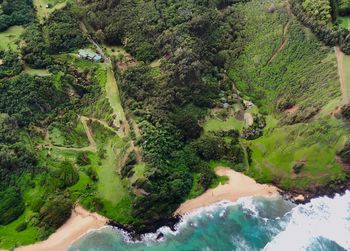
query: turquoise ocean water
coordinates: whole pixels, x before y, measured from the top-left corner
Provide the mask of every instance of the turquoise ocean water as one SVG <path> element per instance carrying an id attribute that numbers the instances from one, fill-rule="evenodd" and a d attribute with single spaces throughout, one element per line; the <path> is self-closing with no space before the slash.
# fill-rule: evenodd
<path id="1" fill-rule="evenodd" d="M 326 251 L 350 250 L 350 191 L 341 196 L 337 195 L 334 199 L 324 197 L 313 199 L 310 203 L 303 205 L 295 205 L 280 198 L 269 199 L 263 198 L 244 198 L 236 203 L 222 202 L 200 210 L 186 217 L 179 223 L 175 232 L 165 227 L 158 230 L 158 233 L 145 235 L 141 242 L 132 242 L 129 236 L 123 231 L 109 227 L 88 233 L 70 247 L 69 251 L 149 251 L 165 251 L 216 250 L 220 251 L 231 250 L 265 250 L 288 251 L 300 250 L 315 251 L 328 250 Z M 160 231 L 165 236 L 157 242 L 156 238 Z"/>

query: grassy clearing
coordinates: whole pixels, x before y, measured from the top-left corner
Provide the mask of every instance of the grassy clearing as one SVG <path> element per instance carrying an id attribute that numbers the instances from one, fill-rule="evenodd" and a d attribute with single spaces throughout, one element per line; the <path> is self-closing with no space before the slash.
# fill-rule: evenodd
<path id="1" fill-rule="evenodd" d="M 350 100 L 350 56 L 348 55 L 344 55 L 344 68 L 345 78 L 347 90 L 347 95 Z"/>
<path id="2" fill-rule="evenodd" d="M 24 213 L 17 219 L 6 226 L 0 225 L 0 243 L 2 248 L 5 248 L 10 249 L 14 248 L 14 244 L 16 244 L 16 246 L 22 245 L 26 245 L 31 244 L 38 240 L 37 238 L 38 234 L 38 228 L 28 225 L 27 229 L 21 232 L 16 232 L 16 228 L 19 224 L 24 222 L 28 220 L 29 218 L 33 213 L 28 209 L 26 209 Z"/>
<path id="3" fill-rule="evenodd" d="M 133 169 L 135 173 L 134 174 L 131 178 L 131 180 L 130 178 L 131 184 L 137 180 L 138 179 L 144 177 L 145 170 L 146 168 L 146 164 L 144 163 L 138 163 L 140 164 L 136 164 Z"/>
<path id="4" fill-rule="evenodd" d="M 16 43 L 21 34 L 24 32 L 24 28 L 21 26 L 13 26 L 3 32 L 0 32 L 0 50 L 10 50 L 8 49 L 14 50 L 18 50 L 18 47 Z"/>
<path id="5" fill-rule="evenodd" d="M 273 131 L 256 140 L 247 143 L 253 151 L 253 164 L 247 173 L 260 181 L 267 182 L 277 181 L 284 189 L 293 188 L 305 188 L 309 186 L 325 185 L 331 179 L 335 179 L 343 177 L 343 172 L 340 166 L 336 163 L 335 158 L 336 150 L 342 147 L 350 132 L 348 126 L 341 121 L 331 117 L 327 117 L 307 124 L 303 123 L 274 129 Z M 295 175 L 292 168 L 294 164 L 301 161 L 305 162 L 305 166 L 300 174 Z"/>
<path id="6" fill-rule="evenodd" d="M 64 8 L 66 4 L 67 0 L 33 0 L 33 3 L 37 12 L 37 15 L 39 22 L 42 22 L 49 17 L 50 14 L 56 10 Z M 47 8 L 46 6 L 48 5 L 52 7 Z"/>
<path id="7" fill-rule="evenodd" d="M 339 25 L 341 28 L 349 29 L 349 17 L 345 16 L 347 17 L 338 17 Z"/>
<path id="8" fill-rule="evenodd" d="M 81 121 L 77 118 L 76 120 L 69 123 L 70 124 L 58 123 L 56 122 L 49 126 L 49 135 L 51 143 L 56 146 L 72 147 L 79 148 L 85 147 L 89 146 L 89 141 L 85 130 L 83 125 Z"/>
<path id="9" fill-rule="evenodd" d="M 128 195 L 128 191 L 124 186 L 122 181 L 120 177 L 116 172 L 117 168 L 116 164 L 117 162 L 116 154 L 114 150 L 114 146 L 112 142 L 108 143 L 105 149 L 106 150 L 105 157 L 101 162 L 101 168 L 97 170 L 99 178 L 98 187 L 99 198 L 100 197 L 104 200 L 108 201 L 115 205 L 124 197 Z"/>
<path id="10" fill-rule="evenodd" d="M 213 117 L 206 121 L 204 125 L 203 126 L 205 132 L 214 131 L 225 131 L 233 129 L 240 130 L 243 128 L 245 122 L 239 120 L 234 117 L 229 117 L 228 119 L 224 120 L 220 119 L 216 117 Z"/>
<path id="11" fill-rule="evenodd" d="M 123 108 L 121 103 L 119 90 L 118 89 L 117 83 L 112 70 L 108 69 L 107 70 L 106 93 L 107 97 L 113 110 L 116 115 L 116 121 L 119 125 L 119 120 L 123 121 L 126 119 L 125 116 Z"/>
<path id="12" fill-rule="evenodd" d="M 49 76 L 52 74 L 46 69 L 35 69 L 31 68 L 27 65 L 25 65 L 24 70 L 27 74 L 31 75 L 44 76 Z"/>
<path id="13" fill-rule="evenodd" d="M 243 95 L 250 97 L 260 110 L 269 114 L 266 118 L 267 125 L 263 136 L 255 140 L 241 142 L 252 150 L 252 163 L 245 173 L 261 182 L 274 182 L 283 188 L 303 189 L 325 185 L 331 181 L 342 180 L 345 176 L 344 172 L 335 159 L 336 151 L 342 147 L 348 137 L 350 131 L 347 124 L 329 115 L 339 105 L 340 90 L 339 80 L 334 52 L 331 48 L 324 47 L 309 30 L 303 27 L 292 17 L 288 17 L 285 1 L 275 0 L 263 2 L 254 0 L 245 4 L 240 4 L 236 6 L 246 18 L 245 30 L 246 42 L 243 52 L 238 60 L 234 62 L 229 75 Z M 287 115 L 276 110 L 276 105 L 282 98 L 300 106 L 296 113 L 302 113 L 309 108 L 316 108 L 321 110 L 311 121 L 290 125 L 279 125 L 279 119 Z M 267 63 L 280 44 L 281 32 L 289 18 L 290 22 L 287 33 L 288 40 L 284 48 L 276 55 L 271 63 Z M 296 174 L 292 168 L 297 163 L 305 163 L 300 173 Z M 279 9 L 272 14 L 267 11 L 272 3 Z M 347 69 L 348 79 L 350 79 L 350 59 L 343 68 Z"/>
<path id="14" fill-rule="evenodd" d="M 125 56 L 126 52 L 123 47 L 119 46 L 115 46 L 103 45 L 103 49 L 104 48 L 106 52 L 109 57 L 116 57 L 117 59 L 121 59 L 120 58 Z"/>
<path id="15" fill-rule="evenodd" d="M 237 9 L 245 17 L 245 28 L 243 32 L 246 37 L 243 54 L 232 64 L 232 68 L 229 72 L 229 77 L 234 80 L 238 89 L 245 95 L 249 96 L 261 111 L 272 113 L 275 112 L 276 103 L 282 98 L 293 101 L 303 108 L 311 106 L 320 108 L 336 97 L 340 95 L 336 61 L 333 49 L 324 46 L 309 30 L 305 28 L 293 17 L 288 17 L 286 6 L 286 1 L 274 0 L 265 2 L 255 1 L 237 5 Z M 284 27 L 288 20 L 290 21 L 287 32 L 287 42 L 283 49 L 276 55 L 271 63 L 267 63 L 280 46 Z M 271 14 L 268 10 L 272 3 L 278 9 Z"/>

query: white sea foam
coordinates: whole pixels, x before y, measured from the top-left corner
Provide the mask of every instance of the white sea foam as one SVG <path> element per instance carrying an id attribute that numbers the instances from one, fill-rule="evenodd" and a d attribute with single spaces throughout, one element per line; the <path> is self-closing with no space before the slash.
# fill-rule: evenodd
<path id="1" fill-rule="evenodd" d="M 343 196 L 338 195 L 334 198 L 322 197 L 311 200 L 311 202 L 304 205 L 299 205 L 291 210 L 291 212 L 287 213 L 283 219 L 286 223 L 285 230 L 281 232 L 269 243 L 265 246 L 264 250 L 270 251 L 273 250 L 304 250 L 312 244 L 317 238 L 322 237 L 333 241 L 345 249 L 350 251 L 350 191 L 347 191 Z"/>
<path id="2" fill-rule="evenodd" d="M 222 212 L 218 215 L 223 218 L 226 213 L 227 208 L 233 206 L 240 206 L 254 216 L 258 217 L 258 210 L 255 206 L 253 202 L 254 197 L 246 197 L 240 199 L 236 202 L 226 201 L 221 201 L 206 207 L 203 207 L 196 210 L 183 216 L 179 223 L 174 226 L 175 232 L 168 227 L 162 227 L 158 229 L 155 233 L 149 233 L 141 235 L 140 240 L 134 240 L 129 233 L 121 229 L 114 227 L 113 229 L 119 233 L 122 237 L 125 242 L 130 243 L 143 243 L 147 245 L 151 245 L 157 242 L 166 240 L 166 236 L 174 236 L 180 233 L 184 229 L 190 227 L 196 228 L 198 225 L 198 220 L 204 217 L 210 219 L 214 218 L 214 212 Z M 165 236 L 162 238 L 157 238 L 161 232 Z"/>

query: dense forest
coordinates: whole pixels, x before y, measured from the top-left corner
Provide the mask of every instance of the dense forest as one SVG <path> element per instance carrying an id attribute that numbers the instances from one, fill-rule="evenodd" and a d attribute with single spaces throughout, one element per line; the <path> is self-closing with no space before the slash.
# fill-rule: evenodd
<path id="1" fill-rule="evenodd" d="M 138 60 L 144 62 L 123 72 L 119 72 L 124 107 L 137 117 L 142 134 L 140 142 L 147 165 L 147 178 L 149 182 L 137 182 L 150 195 L 136 198 L 134 207 L 136 216 L 146 219 L 152 219 L 169 215 L 188 195 L 194 183 L 197 188 L 202 191 L 206 190 L 214 177 L 213 170 L 208 166 L 208 161 L 217 160 L 226 160 L 233 164 L 243 163 L 243 151 L 238 142 L 239 132 L 222 132 L 228 140 L 224 140 L 223 136 L 212 133 L 202 136 L 203 129 L 200 122 L 210 109 L 218 105 L 220 92 L 231 92 L 232 84 L 224 73 L 224 67 L 228 60 L 239 56 L 242 42 L 241 30 L 242 26 L 240 14 L 232 7 L 230 2 L 218 1 L 171 1 L 166 3 L 162 1 L 154 1 L 138 3 L 134 1 L 84 1 L 88 9 L 86 20 L 96 31 L 92 36 L 107 43 L 123 44 L 126 50 Z M 164 58 L 160 66 L 160 75 L 155 75 L 147 63 L 160 58 Z M 100 18 L 104 16 L 108 19 Z"/>
<path id="2" fill-rule="evenodd" d="M 216 166 L 225 166 L 246 174 L 260 182 L 272 183 L 285 190 L 312 196 L 325 187 L 336 188 L 348 180 L 350 159 L 349 127 L 350 107 L 339 102 L 340 92 L 336 58 L 332 46 L 339 45 L 346 54 L 350 51 L 349 30 L 340 27 L 337 20 L 348 13 L 347 1 L 273 0 L 201 0 L 197 1 L 177 0 L 166 1 L 108 0 L 57 1 L 61 4 L 40 5 L 30 0 L 0 0 L 0 32 L 11 32 L 11 27 L 21 27 L 14 46 L 0 52 L 0 247 L 11 248 L 46 238 L 68 218 L 74 205 L 78 203 L 90 211 L 95 211 L 113 220 L 141 231 L 156 223 L 168 219 L 182 202 L 195 197 L 226 180 L 214 174 Z M 97 60 L 89 56 L 99 56 Z"/>
<path id="3" fill-rule="evenodd" d="M 32 22 L 35 18 L 35 14 L 32 1 L 30 0 L 22 1 L 24 0 L 4 0 L 0 1 L 1 6 L 0 13 L 0 31 L 4 31 L 5 30 L 11 26 L 16 25 L 21 25 L 26 24 Z"/>

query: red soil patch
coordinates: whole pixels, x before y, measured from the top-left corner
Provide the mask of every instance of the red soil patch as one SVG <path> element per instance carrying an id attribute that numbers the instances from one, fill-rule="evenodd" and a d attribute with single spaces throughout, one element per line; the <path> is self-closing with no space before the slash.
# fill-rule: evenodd
<path id="1" fill-rule="evenodd" d="M 290 108 L 285 110 L 286 113 L 288 114 L 292 114 L 296 112 L 300 108 L 299 105 L 294 105 L 294 106 Z"/>
<path id="2" fill-rule="evenodd" d="M 336 156 L 336 162 L 342 167 L 343 171 L 348 172 L 350 171 L 350 166 L 342 160 L 340 156 Z"/>
<path id="3" fill-rule="evenodd" d="M 335 117 L 338 118 L 341 116 L 341 108 L 342 110 L 341 106 L 337 106 L 335 110 L 330 113 L 330 115 Z"/>

